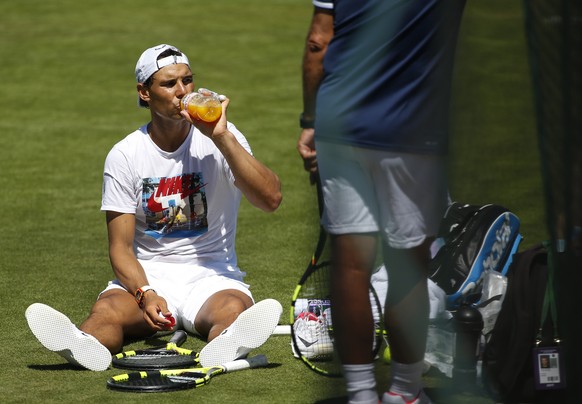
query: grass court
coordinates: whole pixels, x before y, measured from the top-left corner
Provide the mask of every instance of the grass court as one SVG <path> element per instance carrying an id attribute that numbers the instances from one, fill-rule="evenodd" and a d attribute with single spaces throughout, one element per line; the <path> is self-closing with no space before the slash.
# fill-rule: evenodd
<path id="1" fill-rule="evenodd" d="M 268 355 L 271 367 L 225 375 L 196 390 L 144 396 L 107 391 L 105 380 L 121 371 L 113 369 L 98 373 L 73 369 L 58 356 L 43 349 L 28 329 L 23 312 L 32 302 L 46 303 L 68 315 L 77 325 L 85 318 L 94 300 L 113 275 L 108 261 L 105 216 L 100 209 L 103 160 L 112 145 L 149 119 L 148 111 L 136 107 L 134 66 L 143 49 L 161 43 L 171 43 L 189 55 L 197 87 L 207 87 L 230 97 L 229 118 L 247 137 L 256 156 L 274 170 L 282 179 L 284 202 L 275 214 L 264 214 L 242 201 L 236 251 L 256 299 L 277 298 L 285 308 L 281 323 L 288 321 L 288 308 L 293 290 L 314 249 L 318 231 L 316 198 L 294 144 L 299 134 L 298 117 L 301 110 L 301 65 L 303 46 L 312 11 L 310 0 L 218 0 L 211 2 L 176 0 L 170 2 L 119 0 L 114 1 L 25 0 L 0 2 L 0 203 L 3 213 L 0 241 L 0 294 L 3 310 L 3 326 L 0 330 L 3 365 L 0 371 L 0 396 L 5 403 L 76 403 L 191 402 L 286 403 L 342 403 L 345 399 L 342 382 L 317 376 L 292 357 L 288 337 L 273 337 L 256 352 Z M 523 249 L 545 239 L 543 201 L 531 90 L 525 43 L 522 3 L 499 0 L 469 1 L 463 21 L 456 70 L 451 161 L 451 194 L 455 200 L 478 204 L 499 203 L 514 211 L 522 221 Z M 435 375 L 425 378 L 429 394 L 438 403 L 489 403 L 488 397 L 452 390 L 449 380 Z M 378 361 L 379 391 L 388 387 L 390 367 Z M 184 346 L 199 351 L 205 343 L 192 337 Z M 156 345 L 161 341 L 143 341 L 125 347 Z"/>

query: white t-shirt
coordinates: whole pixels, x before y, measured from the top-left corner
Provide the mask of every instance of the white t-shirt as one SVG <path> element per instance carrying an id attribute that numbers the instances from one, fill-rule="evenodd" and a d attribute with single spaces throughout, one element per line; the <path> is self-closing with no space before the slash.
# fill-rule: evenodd
<path id="1" fill-rule="evenodd" d="M 109 153 L 105 162 L 101 210 L 136 214 L 136 230 L 134 248 L 137 259 L 165 262 L 201 265 L 221 273 L 228 271 L 238 271 L 235 244 L 237 216 L 242 193 L 234 184 L 235 179 L 225 159 L 211 140 L 193 127 L 184 143 L 174 152 L 164 152 L 151 140 L 146 124 L 116 144 Z M 251 149 L 245 137 L 229 121 L 227 129 L 234 134 L 241 145 L 251 154 Z"/>

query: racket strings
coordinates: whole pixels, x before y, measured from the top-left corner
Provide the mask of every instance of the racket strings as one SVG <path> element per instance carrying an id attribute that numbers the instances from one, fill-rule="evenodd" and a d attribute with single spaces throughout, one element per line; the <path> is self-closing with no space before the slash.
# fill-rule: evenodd
<path id="1" fill-rule="evenodd" d="M 309 275 L 304 278 L 295 303 L 295 319 L 293 325 L 294 348 L 299 357 L 311 368 L 322 374 L 339 374 L 341 365 L 334 348 L 333 324 L 331 307 L 330 294 L 329 262 L 323 262 L 313 267 Z"/>
<path id="2" fill-rule="evenodd" d="M 193 351 L 184 349 L 171 349 L 173 350 L 157 351 L 147 351 L 137 352 L 133 355 L 127 355 L 123 357 L 129 359 L 135 358 L 146 357 L 161 357 L 184 356 L 197 356 L 197 353 Z"/>
<path id="3" fill-rule="evenodd" d="M 113 358 L 112 363 L 114 367 L 124 369 L 159 369 L 182 368 L 199 365 L 198 353 L 193 351 L 180 348 L 167 351 L 139 351 L 131 354 L 119 355 Z"/>
<path id="4" fill-rule="evenodd" d="M 294 321 L 292 330 L 294 350 L 299 353 L 300 358 L 313 370 L 321 374 L 329 376 L 341 376 L 342 371 L 341 362 L 334 347 L 334 333 L 331 303 L 330 298 L 330 278 L 331 268 L 329 262 L 324 262 L 313 267 L 311 273 L 304 277 L 303 282 L 294 302 Z M 376 357 L 383 343 L 384 334 L 382 307 L 376 292 L 371 285 L 369 293 L 374 325 L 373 354 Z"/>
<path id="5" fill-rule="evenodd" d="M 209 378 L 208 374 L 200 372 L 192 371 L 187 371 L 176 374 L 162 375 L 169 380 L 176 382 L 193 382 L 197 384 L 197 385 L 205 383 Z"/>
<path id="6" fill-rule="evenodd" d="M 171 363 L 175 362 L 179 363 L 190 359 L 186 356 L 181 354 L 161 353 L 154 354 L 150 353 L 145 353 L 147 354 L 125 357 L 121 360 L 126 363 L 129 362 L 148 362 L 162 361 L 165 363 Z"/>

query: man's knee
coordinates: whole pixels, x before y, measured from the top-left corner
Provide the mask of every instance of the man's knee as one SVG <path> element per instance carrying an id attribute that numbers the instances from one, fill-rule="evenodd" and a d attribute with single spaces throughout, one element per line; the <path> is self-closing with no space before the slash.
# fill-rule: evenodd
<path id="1" fill-rule="evenodd" d="M 111 323 L 118 324 L 122 324 L 135 316 L 139 308 L 128 293 L 121 291 L 109 291 L 100 296 L 100 297 L 92 307 L 90 317 Z"/>
<path id="2" fill-rule="evenodd" d="M 249 296 L 242 292 L 234 289 L 229 289 L 217 293 L 210 297 L 205 305 L 208 310 L 221 316 L 237 316 L 253 304 L 252 300 Z"/>
<path id="3" fill-rule="evenodd" d="M 241 292 L 235 291 L 238 293 L 230 293 L 224 296 L 222 304 L 223 310 L 224 310 L 230 313 L 236 313 L 237 316 L 252 305 L 253 303 L 250 297 L 245 294 Z"/>
<path id="4" fill-rule="evenodd" d="M 249 296 L 238 290 L 230 289 L 218 292 L 211 296 L 204 304 L 198 313 L 195 324 L 196 329 L 204 336 L 208 336 L 210 339 L 227 327 L 245 310 L 253 305 L 253 301 Z"/>

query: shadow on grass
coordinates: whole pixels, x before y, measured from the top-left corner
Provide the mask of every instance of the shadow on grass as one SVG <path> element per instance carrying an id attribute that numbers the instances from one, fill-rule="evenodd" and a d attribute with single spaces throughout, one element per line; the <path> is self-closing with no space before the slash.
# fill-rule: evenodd
<path id="1" fill-rule="evenodd" d="M 89 370 L 84 368 L 78 367 L 68 363 L 64 363 L 60 364 L 40 365 L 36 365 L 32 364 L 27 366 L 28 368 L 32 370 L 47 371 L 57 371 L 72 370 L 85 371 L 92 372 Z"/>

